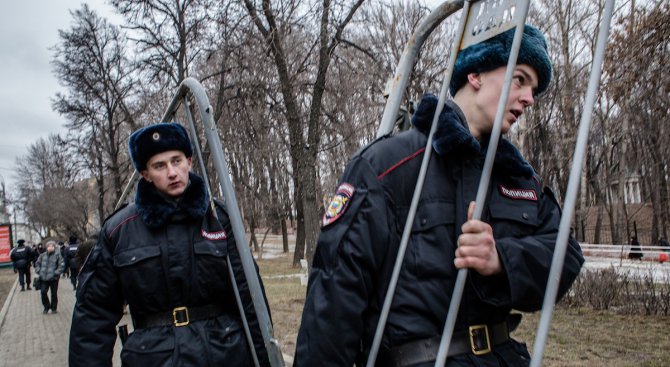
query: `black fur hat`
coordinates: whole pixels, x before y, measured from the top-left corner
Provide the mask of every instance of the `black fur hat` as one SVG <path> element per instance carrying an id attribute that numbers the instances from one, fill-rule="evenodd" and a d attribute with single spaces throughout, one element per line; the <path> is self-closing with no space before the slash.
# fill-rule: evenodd
<path id="1" fill-rule="evenodd" d="M 156 154 L 171 150 L 178 150 L 183 152 L 187 157 L 191 157 L 193 153 L 190 140 L 185 128 L 177 123 L 159 123 L 144 127 L 134 132 L 129 139 L 129 149 L 130 157 L 135 168 L 139 171 L 146 169 L 146 164 L 150 158 Z"/>
<path id="2" fill-rule="evenodd" d="M 17 242 L 19 246 L 24 245 L 25 241 L 26 240 L 21 239 L 20 238 Z"/>

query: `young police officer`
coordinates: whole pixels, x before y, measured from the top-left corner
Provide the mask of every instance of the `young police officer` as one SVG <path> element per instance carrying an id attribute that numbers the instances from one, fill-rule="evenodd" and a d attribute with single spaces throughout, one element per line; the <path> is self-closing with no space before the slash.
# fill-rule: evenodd
<path id="1" fill-rule="evenodd" d="M 510 316 L 510 310 L 533 311 L 541 308 L 561 214 L 553 193 L 542 186 L 533 169 L 510 142 L 503 139 L 499 145 L 482 220 L 471 219 L 485 155 L 501 92 L 514 31 L 511 30 L 459 52 L 450 88 L 453 100 L 447 102 L 439 118 L 431 159 L 377 361 L 378 366 L 433 366 L 437 353 L 458 269 L 466 268 L 470 270 L 447 360 L 447 366 L 523 366 L 529 363 L 528 348 L 508 336 L 520 319 Z M 413 119 L 414 129 L 375 141 L 353 157 L 346 168 L 333 200 L 324 217 L 311 272 L 298 340 L 294 366 L 348 366 L 364 364 L 367 358 L 414 190 L 437 100 L 434 96 L 424 96 Z M 535 28 L 526 25 L 501 129 L 506 133 L 551 81 L 551 66 L 543 35 Z M 560 295 L 565 293 L 579 272 L 583 259 L 577 242 L 571 237 L 561 281 Z"/>
<path id="2" fill-rule="evenodd" d="M 260 364 L 264 366 L 269 363 L 235 243 L 226 212 L 217 204 L 218 221 L 213 215 L 204 181 L 191 172 L 192 148 L 185 129 L 177 123 L 161 123 L 142 128 L 131 135 L 129 142 L 130 156 L 135 167 L 143 175 L 137 186 L 135 202 L 114 213 L 104 224 L 97 243 L 81 270 L 70 336 L 69 366 L 112 366 L 113 347 L 116 339 L 115 327 L 122 317 L 124 301 L 128 304 L 133 319 L 134 331 L 129 335 L 121 353 L 123 366 L 249 366 L 253 363 L 234 293 L 232 281 L 238 285 Z M 236 279 L 230 280 L 226 258 L 231 260 Z"/>

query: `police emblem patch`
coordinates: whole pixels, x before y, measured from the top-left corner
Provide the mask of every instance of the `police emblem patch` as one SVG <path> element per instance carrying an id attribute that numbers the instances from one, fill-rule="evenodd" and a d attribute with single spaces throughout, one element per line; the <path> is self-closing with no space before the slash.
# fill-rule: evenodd
<path id="1" fill-rule="evenodd" d="M 349 202 L 355 191 L 355 188 L 351 185 L 347 183 L 341 183 L 338 187 L 334 196 L 331 202 L 326 209 L 322 221 L 322 228 L 332 223 L 338 219 L 344 213 Z"/>

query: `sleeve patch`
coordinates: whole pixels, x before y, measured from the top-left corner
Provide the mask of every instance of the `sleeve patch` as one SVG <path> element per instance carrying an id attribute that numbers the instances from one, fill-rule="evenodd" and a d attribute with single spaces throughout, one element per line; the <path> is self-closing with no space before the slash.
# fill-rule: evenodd
<path id="1" fill-rule="evenodd" d="M 341 217 L 346 210 L 348 204 L 356 189 L 351 185 L 347 183 L 341 183 L 338 187 L 334 196 L 331 202 L 328 206 L 324 214 L 322 221 L 322 228 L 334 222 Z"/>

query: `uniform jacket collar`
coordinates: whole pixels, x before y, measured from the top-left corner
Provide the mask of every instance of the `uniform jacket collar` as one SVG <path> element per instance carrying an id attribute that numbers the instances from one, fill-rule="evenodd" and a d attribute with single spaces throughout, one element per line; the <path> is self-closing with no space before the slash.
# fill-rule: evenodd
<path id="1" fill-rule="evenodd" d="M 144 223 L 151 228 L 157 228 L 163 226 L 172 215 L 182 213 L 191 218 L 195 219 L 199 219 L 203 217 L 207 211 L 209 198 L 204 182 L 200 177 L 192 173 L 189 173 L 190 183 L 179 201 L 175 204 L 167 201 L 158 191 L 153 184 L 146 181 L 142 178 L 138 183 L 135 199 L 135 204 L 138 212 Z"/>
<path id="2" fill-rule="evenodd" d="M 485 155 L 489 142 L 489 136 L 482 137 L 483 145 L 473 137 L 469 131 L 465 117 L 459 107 L 453 101 L 448 100 L 438 120 L 438 126 L 434 136 L 432 145 L 438 155 L 443 156 L 457 154 L 467 156 L 481 156 Z M 532 166 L 526 161 L 516 147 L 506 139 L 501 138 L 497 149 L 494 167 L 497 171 L 507 172 L 515 176 L 531 177 L 535 174 Z M 422 99 L 413 117 L 412 122 L 415 127 L 424 134 L 428 135 L 438 101 L 437 97 L 431 94 L 427 94 Z"/>

